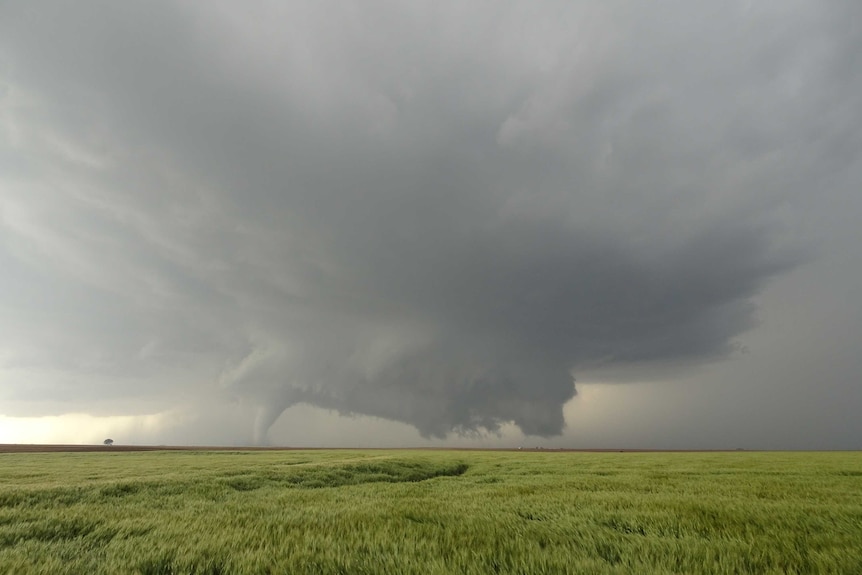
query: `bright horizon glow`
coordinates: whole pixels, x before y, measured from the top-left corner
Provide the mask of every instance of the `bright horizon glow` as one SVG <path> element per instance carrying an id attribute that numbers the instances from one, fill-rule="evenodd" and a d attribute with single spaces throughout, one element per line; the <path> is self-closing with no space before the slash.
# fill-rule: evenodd
<path id="1" fill-rule="evenodd" d="M 156 430 L 164 418 L 164 414 L 125 416 L 105 416 L 101 417 L 82 413 L 71 413 L 62 415 L 35 417 L 16 417 L 0 416 L 0 443 L 9 444 L 100 444 L 107 438 L 120 437 L 134 431 Z"/>

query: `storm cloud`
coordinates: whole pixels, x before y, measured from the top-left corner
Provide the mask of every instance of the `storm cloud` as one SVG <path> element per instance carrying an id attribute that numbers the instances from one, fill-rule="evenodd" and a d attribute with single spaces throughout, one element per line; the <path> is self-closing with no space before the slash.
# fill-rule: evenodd
<path id="1" fill-rule="evenodd" d="M 581 370 L 628 370 L 641 378 L 722 360 L 742 348 L 739 337 L 758 325 L 755 300 L 767 284 L 817 256 L 816 236 L 805 225 L 805 199 L 858 164 L 860 83 L 852 65 L 861 43 L 848 21 L 849 2 L 718 3 L 550 2 L 508 6 L 497 2 L 367 3 L 335 7 L 313 2 L 259 3 L 19 2 L 0 6 L 0 260 L 2 264 L 0 346 L 6 403 L 22 412 L 145 412 L 207 396 L 257 405 L 255 440 L 260 441 L 285 409 L 300 403 L 409 423 L 426 436 L 495 431 L 512 422 L 528 435 L 553 436 L 564 429 L 563 405 L 576 395 L 574 379 Z"/>

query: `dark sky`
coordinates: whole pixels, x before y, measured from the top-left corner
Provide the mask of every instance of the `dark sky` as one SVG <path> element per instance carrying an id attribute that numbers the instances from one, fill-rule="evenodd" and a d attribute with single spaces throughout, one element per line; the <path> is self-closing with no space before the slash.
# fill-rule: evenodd
<path id="1" fill-rule="evenodd" d="M 862 448 L 862 231 L 862 10 L 855 1 L 629 2 L 254 2 L 0 2 L 0 441 L 96 441 L 106 434 L 123 443 L 263 443 L 314 445 L 510 445 L 664 447 Z"/>

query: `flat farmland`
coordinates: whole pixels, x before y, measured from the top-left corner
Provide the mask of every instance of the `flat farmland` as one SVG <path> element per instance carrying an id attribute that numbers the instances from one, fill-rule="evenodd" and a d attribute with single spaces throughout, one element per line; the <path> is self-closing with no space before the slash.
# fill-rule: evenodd
<path id="1" fill-rule="evenodd" d="M 855 452 L 625 452 L 385 450 L 176 450 L 122 451 L 112 448 L 73 452 L 58 449 L 54 452 L 0 453 L 0 573 L 44 573 L 235 574 L 302 573 L 336 574 L 551 573 L 862 573 L 862 454 Z"/>

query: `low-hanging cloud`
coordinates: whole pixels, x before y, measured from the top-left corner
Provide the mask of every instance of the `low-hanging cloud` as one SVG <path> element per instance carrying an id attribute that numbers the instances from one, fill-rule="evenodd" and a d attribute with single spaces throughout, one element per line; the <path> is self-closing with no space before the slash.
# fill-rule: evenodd
<path id="1" fill-rule="evenodd" d="M 6 5 L 0 28 L 0 159 L 3 167 L 0 252 L 9 279 L 2 288 L 9 319 L 1 337 L 5 370 L 32 383 L 9 387 L 6 399 L 31 404 L 43 398 L 79 405 L 189 402 L 197 394 L 225 394 L 259 405 L 257 441 L 288 406 L 300 403 L 406 422 L 428 435 L 495 430 L 512 421 L 527 434 L 553 436 L 565 427 L 562 406 L 575 395 L 573 375 L 585 367 L 634 365 L 647 377 L 655 366 L 687 365 L 724 358 L 756 320 L 753 299 L 768 281 L 803 261 L 805 242 L 788 240 L 800 218 L 786 203 L 816 185 L 825 164 L 838 171 L 847 162 L 829 152 L 846 135 L 845 98 L 827 89 L 851 46 L 836 34 L 836 7 L 802 2 L 797 11 L 677 4 L 656 10 L 602 3 L 549 3 L 532 10 L 483 3 L 405 6 L 381 4 L 332 13 L 312 2 L 261 4 L 253 10 L 226 4 L 193 5 L 91 2 Z M 836 109 L 834 117 L 812 120 L 811 110 Z"/>

